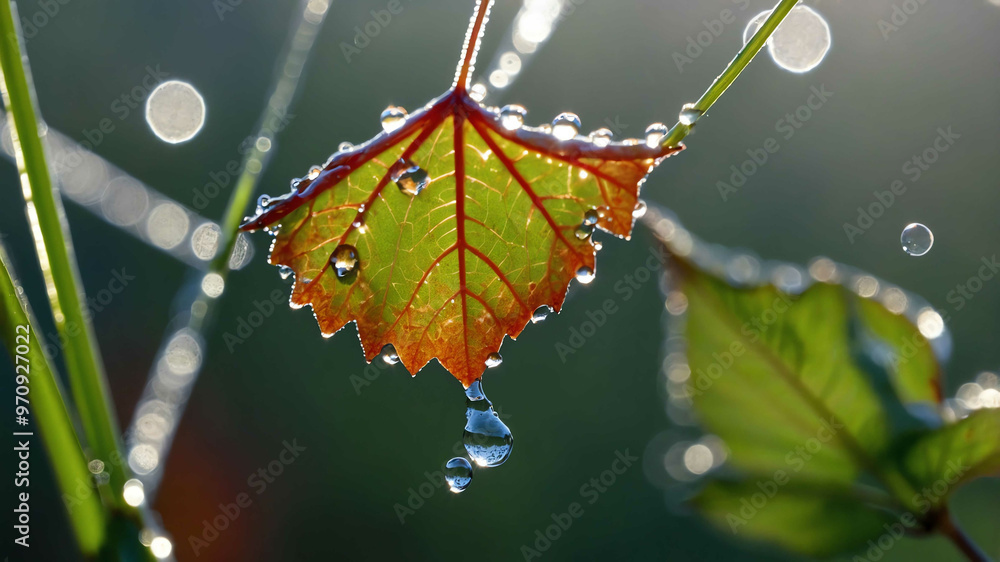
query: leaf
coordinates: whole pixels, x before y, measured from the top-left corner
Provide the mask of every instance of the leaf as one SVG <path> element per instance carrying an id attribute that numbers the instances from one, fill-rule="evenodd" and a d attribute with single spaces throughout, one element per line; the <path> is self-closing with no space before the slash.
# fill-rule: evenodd
<path id="1" fill-rule="evenodd" d="M 693 503 L 708 519 L 740 536 L 766 540 L 808 555 L 827 556 L 847 552 L 887 531 L 885 525 L 902 523 L 912 532 L 937 529 L 948 498 L 959 485 L 976 477 L 1000 474 L 1000 410 L 980 411 L 949 426 L 940 418 L 942 380 L 937 351 L 947 332 L 927 329 L 937 337 L 928 340 L 912 320 L 900 313 L 917 311 L 921 319 L 935 313 L 918 299 L 865 274 L 819 259 L 809 271 L 818 282 L 796 281 L 784 290 L 763 279 L 799 276 L 801 270 L 786 264 L 763 264 L 748 255 L 728 252 L 695 239 L 675 219 L 652 207 L 645 218 L 670 253 L 669 286 L 684 296 L 683 314 L 672 323 L 683 330 L 683 347 L 691 376 L 682 385 L 699 425 L 723 440 L 728 450 L 726 465 L 710 474 Z M 668 309 L 678 313 L 676 293 L 668 299 Z M 760 274 L 734 274 L 736 264 Z"/>
<path id="2" fill-rule="evenodd" d="M 482 375 L 488 358 L 499 350 L 505 334 L 516 339 L 539 306 L 561 309 L 569 283 L 578 275 L 588 283 L 595 270 L 595 250 L 585 221 L 624 239 L 631 233 L 641 183 L 660 161 L 683 147 L 647 146 L 645 142 L 606 143 L 590 138 L 558 139 L 547 130 L 525 127 L 508 130 L 496 110 L 483 107 L 467 91 L 469 76 L 489 7 L 485 1 L 473 19 L 454 88 L 404 120 L 399 112 L 387 115 L 388 130 L 362 145 L 339 151 L 321 168 L 294 182 L 292 192 L 274 201 L 242 226 L 247 230 L 268 228 L 275 236 L 269 263 L 291 267 L 297 275 L 290 302 L 295 306 L 311 304 L 323 335 L 330 335 L 355 320 L 367 361 L 391 343 L 405 366 L 414 374 L 434 357 L 467 387 Z"/>

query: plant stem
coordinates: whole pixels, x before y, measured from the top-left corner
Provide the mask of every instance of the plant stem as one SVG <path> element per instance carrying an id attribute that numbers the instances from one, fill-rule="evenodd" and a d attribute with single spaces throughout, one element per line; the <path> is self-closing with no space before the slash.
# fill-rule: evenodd
<path id="1" fill-rule="evenodd" d="M 97 351 L 93 329 L 83 307 L 83 293 L 70 241 L 64 234 L 62 208 L 54 192 L 39 130 L 27 58 L 22 55 L 19 29 L 11 0 L 0 0 L 0 68 L 4 102 L 13 121 L 12 135 L 29 218 L 36 243 L 36 250 L 45 280 L 55 322 L 65 353 L 66 366 L 74 400 L 78 409 L 91 454 L 106 463 L 120 461 L 120 433 L 112 410 L 103 365 Z M 111 483 L 117 505 L 124 505 L 121 494 L 126 478 L 127 467 L 121 462 L 111 473 Z"/>
<path id="2" fill-rule="evenodd" d="M 702 96 L 690 109 L 699 117 L 708 111 L 711 107 L 731 85 L 764 46 L 774 31 L 799 0 L 781 0 L 758 30 Z M 663 146 L 676 146 L 686 137 L 693 127 L 694 123 L 690 125 L 678 122 L 669 132 L 662 142 Z"/>
<path id="3" fill-rule="evenodd" d="M 951 515 L 950 511 L 946 509 L 940 516 L 938 520 L 938 531 L 947 538 L 972 562 L 991 562 L 991 560 L 971 539 L 957 524 Z"/>
<path id="4" fill-rule="evenodd" d="M 24 396 L 49 457 L 59 488 L 64 496 L 73 498 L 73 505 L 67 504 L 69 521 L 81 550 L 87 556 L 94 556 L 103 544 L 105 535 L 106 514 L 97 493 L 89 484 L 93 480 L 87 469 L 87 462 L 77 436 L 69 413 L 63 400 L 52 363 L 44 351 L 45 346 L 20 285 L 14 280 L 5 249 L 0 243 L 0 336 L 15 365 L 15 376 L 24 375 L 28 380 L 22 385 L 29 390 Z M 88 492 L 83 498 L 76 494 L 82 482 Z M 27 354 L 14 353 L 18 347 L 27 347 Z M 26 364 L 15 358 L 21 356 L 27 359 Z"/>

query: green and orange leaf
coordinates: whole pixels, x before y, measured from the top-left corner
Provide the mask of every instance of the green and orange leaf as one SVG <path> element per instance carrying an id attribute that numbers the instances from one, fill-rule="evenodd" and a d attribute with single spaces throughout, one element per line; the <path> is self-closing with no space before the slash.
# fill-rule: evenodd
<path id="1" fill-rule="evenodd" d="M 269 263 L 290 267 L 297 275 L 290 302 L 297 306 L 311 305 L 323 334 L 330 335 L 355 320 L 367 361 L 373 359 L 391 343 L 403 364 L 414 374 L 434 357 L 467 387 L 482 375 L 489 355 L 498 351 L 505 336 L 517 337 L 539 307 L 561 308 L 570 282 L 579 275 L 588 280 L 595 270 L 595 250 L 585 221 L 597 220 L 596 227 L 626 239 L 630 235 L 642 180 L 662 159 L 682 149 L 635 141 L 597 144 L 584 136 L 561 141 L 544 129 L 503 127 L 498 112 L 473 100 L 466 88 L 489 5 L 477 9 L 454 87 L 420 111 L 366 143 L 334 154 L 326 164 L 295 183 L 292 192 L 274 201 L 244 225 L 244 230 L 267 228 L 275 235 Z"/>

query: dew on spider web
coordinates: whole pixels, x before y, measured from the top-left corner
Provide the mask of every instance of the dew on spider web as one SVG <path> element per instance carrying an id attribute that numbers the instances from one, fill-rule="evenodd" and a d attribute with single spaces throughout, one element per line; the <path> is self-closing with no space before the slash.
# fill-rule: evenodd
<path id="1" fill-rule="evenodd" d="M 831 48 L 832 38 L 829 26 L 820 14 L 808 6 L 799 5 L 792 8 L 780 25 L 775 30 L 767 43 L 768 51 L 775 63 L 780 67 L 791 72 L 802 73 L 812 70 L 820 64 Z M 765 11 L 754 17 L 744 31 L 744 45 L 748 42 L 759 29 L 771 12 Z"/>
<path id="2" fill-rule="evenodd" d="M 560 140 L 569 140 L 575 137 L 579 132 L 581 126 L 581 122 L 579 118 L 575 113 L 565 112 L 556 116 L 552 123 L 552 127 L 551 134 Z"/>
<path id="3" fill-rule="evenodd" d="M 917 257 L 922 256 L 928 253 L 934 244 L 934 237 L 932 231 L 924 225 L 919 223 L 911 223 L 903 229 L 900 239 L 903 250 L 909 255 Z"/>

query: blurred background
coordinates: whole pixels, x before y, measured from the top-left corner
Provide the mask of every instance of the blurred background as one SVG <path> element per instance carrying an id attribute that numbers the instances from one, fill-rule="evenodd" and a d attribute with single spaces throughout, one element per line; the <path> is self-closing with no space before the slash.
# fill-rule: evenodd
<path id="1" fill-rule="evenodd" d="M 229 278 L 205 347 L 202 372 L 177 433 L 155 504 L 179 560 L 455 559 L 514 560 L 573 502 L 583 503 L 584 514 L 541 554 L 545 560 L 797 560 L 768 546 L 745 543 L 679 510 L 664 488 L 663 454 L 674 429 L 665 412 L 662 368 L 662 298 L 655 280 L 641 284 L 628 301 L 613 287 L 643 264 L 655 243 L 640 224 L 631 243 L 603 237 L 597 279 L 587 287 L 573 283 L 567 308 L 503 347 L 504 362 L 484 379 L 485 390 L 514 434 L 514 452 L 504 466 L 478 471 L 469 490 L 456 496 L 427 477 L 453 456 L 465 423 L 462 385 L 434 363 L 412 378 L 400 367 L 366 369 L 353 324 L 323 340 L 308 309 L 293 311 L 281 304 L 239 344 L 227 339 L 277 289 L 285 300 L 290 286 L 265 259 L 270 238 L 262 233 L 249 237 L 257 256 Z M 643 198 L 673 209 L 691 230 L 709 241 L 751 249 L 763 257 L 804 263 L 818 254 L 849 263 L 922 295 L 948 315 L 955 349 L 947 368 L 949 394 L 984 371 L 1000 369 L 1000 278 L 987 282 L 961 309 L 947 296 L 1000 250 L 1000 136 L 996 133 L 1000 110 L 1000 5 L 987 0 L 950 2 L 808 1 L 830 24 L 833 46 L 820 66 L 802 75 L 786 71 L 762 53 L 687 139 L 688 150 L 658 168 L 644 187 Z M 22 18 L 55 9 L 26 41 L 41 110 L 49 126 L 79 143 L 109 122 L 94 151 L 114 166 L 210 220 L 219 220 L 234 183 L 200 203 L 205 186 L 243 156 L 243 142 L 255 130 L 290 26 L 301 11 L 298 2 L 88 2 L 17 0 Z M 649 122 L 673 123 L 682 104 L 696 99 L 740 48 L 746 23 L 774 4 L 768 0 L 574 0 L 550 38 L 508 89 L 490 93 L 489 104 L 519 103 L 528 108 L 528 124 L 547 123 L 562 110 L 579 113 L 585 131 L 608 126 L 620 136 L 641 136 Z M 469 0 L 395 0 L 396 12 L 366 43 L 354 37 L 393 1 L 332 2 L 286 127 L 277 137 L 261 191 L 276 196 L 345 141 L 360 143 L 380 131 L 379 114 L 391 103 L 415 109 L 450 86 L 473 2 Z M 121 423 L 128 427 L 189 267 L 74 203 L 65 204 L 87 295 L 95 296 L 123 272 L 134 277 L 93 316 Z M 168 145 L 151 132 L 139 102 L 132 109 L 123 97 L 144 100 L 150 73 L 191 83 L 205 99 L 205 126 L 191 141 Z M 13 163 L 0 160 L 0 229 L 47 334 L 52 328 Z M 73 560 L 68 528 L 47 467 L 34 463 L 32 560 Z M 953 509 L 972 537 L 994 556 L 1000 555 L 996 521 L 1000 481 L 978 481 L 958 491 Z M 555 350 L 608 298 L 620 306 L 587 346 L 563 357 Z M 883 560 L 962 560 L 946 541 L 903 539 Z M 497 3 L 480 58 L 481 73 L 504 42 L 521 2 L 502 0 Z M 771 137 L 781 148 L 737 189 L 723 198 L 717 186 Z M 898 178 L 908 188 L 861 234 L 850 239 L 844 230 Z M 900 250 L 900 231 L 911 221 L 928 225 L 937 237 L 933 251 L 917 259 Z M 640 458 L 591 504 L 580 488 L 612 466 L 618 452 Z M 932 147 L 940 127 L 959 138 L 915 179 L 908 161 Z M 833 94 L 790 130 L 786 116 L 807 103 L 814 87 Z M 205 529 L 243 492 L 252 500 L 221 530 Z M 288 443 L 299 446 L 292 462 L 279 462 Z"/>

